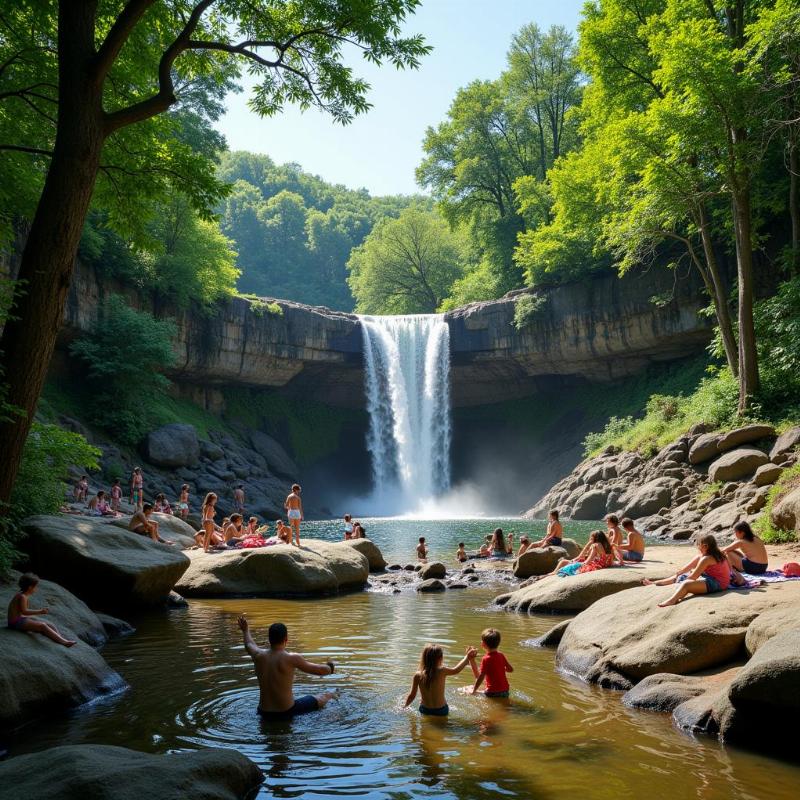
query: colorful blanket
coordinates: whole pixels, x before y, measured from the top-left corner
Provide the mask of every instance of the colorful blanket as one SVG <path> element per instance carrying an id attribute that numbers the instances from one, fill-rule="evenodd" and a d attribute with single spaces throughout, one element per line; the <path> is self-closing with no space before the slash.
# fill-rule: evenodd
<path id="1" fill-rule="evenodd" d="M 740 590 L 754 588 L 765 584 L 782 582 L 800 580 L 800 576 L 792 577 L 787 576 L 780 570 L 770 570 L 760 575 L 754 575 L 746 573 L 742 573 L 742 577 L 745 579 L 745 583 L 739 586 L 731 584 L 729 588 L 735 590 Z"/>

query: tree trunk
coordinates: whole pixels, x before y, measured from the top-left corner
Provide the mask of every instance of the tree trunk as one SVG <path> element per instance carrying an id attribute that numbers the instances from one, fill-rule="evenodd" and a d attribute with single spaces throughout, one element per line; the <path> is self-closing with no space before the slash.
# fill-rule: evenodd
<path id="1" fill-rule="evenodd" d="M 789 189 L 789 207 L 791 223 L 791 269 L 795 274 L 800 266 L 800 147 L 798 143 L 799 135 L 795 125 L 790 126 L 788 141 L 790 182 Z"/>
<path id="2" fill-rule="evenodd" d="M 733 214 L 736 242 L 738 286 L 739 368 L 739 409 L 740 413 L 747 409 L 752 398 L 757 394 L 759 387 L 759 375 L 753 316 L 754 295 L 753 286 L 753 261 L 750 194 L 748 188 L 736 190 L 733 197 Z"/>
<path id="3" fill-rule="evenodd" d="M 727 294 L 724 281 L 718 265 L 705 207 L 702 204 L 698 210 L 698 218 L 702 244 L 712 290 L 712 298 L 719 327 L 727 363 L 732 374 L 737 377 L 739 373 L 738 356 L 738 348 L 731 318 Z"/>
<path id="4" fill-rule="evenodd" d="M 94 46 L 96 2 L 59 2 L 59 107 L 54 152 L 22 256 L 14 298 L 13 318 L 7 322 L 0 340 L 0 365 L 7 388 L 7 400 L 25 413 L 0 424 L 0 453 L 4 454 L 0 471 L 0 503 L 10 500 L 23 449 L 44 383 L 62 319 L 75 259 L 95 182 L 104 138 L 101 89 L 90 77 Z"/>

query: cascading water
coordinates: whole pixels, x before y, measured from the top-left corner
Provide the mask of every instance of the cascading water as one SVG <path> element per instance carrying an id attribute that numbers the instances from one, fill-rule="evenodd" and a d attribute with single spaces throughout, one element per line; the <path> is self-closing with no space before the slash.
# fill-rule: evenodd
<path id="1" fill-rule="evenodd" d="M 372 461 L 375 500 L 383 514 L 412 510 L 426 499 L 442 494 L 450 488 L 449 329 L 442 315 L 408 315 L 404 316 L 361 316 L 365 361 L 365 389 L 370 422 L 367 445 Z"/>

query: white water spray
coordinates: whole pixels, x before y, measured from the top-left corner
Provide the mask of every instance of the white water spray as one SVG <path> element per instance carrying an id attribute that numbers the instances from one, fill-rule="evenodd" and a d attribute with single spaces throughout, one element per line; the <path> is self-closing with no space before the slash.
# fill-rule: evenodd
<path id="1" fill-rule="evenodd" d="M 374 491 L 373 499 L 383 514 L 409 511 L 431 498 L 442 494 L 450 488 L 450 467 L 449 328 L 441 315 L 410 315 L 406 316 L 361 316 L 365 359 L 365 386 L 370 423 L 367 444 L 372 460 Z"/>

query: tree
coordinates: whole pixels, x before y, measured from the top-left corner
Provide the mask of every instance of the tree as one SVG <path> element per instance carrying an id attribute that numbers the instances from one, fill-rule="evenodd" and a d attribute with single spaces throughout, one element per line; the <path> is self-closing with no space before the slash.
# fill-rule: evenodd
<path id="1" fill-rule="evenodd" d="M 385 219 L 376 226 L 361 246 L 354 250 L 348 263 L 350 285 L 357 302 L 357 310 L 362 313 L 384 314 L 434 313 L 438 310 L 463 271 L 463 244 L 437 212 L 412 207 L 403 211 L 398 219 Z"/>
<path id="2" fill-rule="evenodd" d="M 22 0 L 2 15 L 3 35 L 0 44 L 2 122 L 0 152 L 37 159 L 42 182 L 22 256 L 14 300 L 15 318 L 7 321 L 0 342 L 0 362 L 8 388 L 8 401 L 24 410 L 24 416 L 0 423 L 0 450 L 5 455 L 0 477 L 0 502 L 8 501 L 54 345 L 86 216 L 106 154 L 125 156 L 106 171 L 110 184 L 120 187 L 126 177 L 147 185 L 157 175 L 174 181 L 186 173 L 193 175 L 191 197 L 198 207 L 208 209 L 220 198 L 219 186 L 204 157 L 189 146 L 179 148 L 171 133 L 184 95 L 190 104 L 198 83 L 224 89 L 245 64 L 258 81 L 250 104 L 259 115 L 277 114 L 287 102 L 319 107 L 343 123 L 368 109 L 366 86 L 342 60 L 344 47 L 354 45 L 367 60 L 413 68 L 428 49 L 419 36 L 402 37 L 399 25 L 418 5 L 420 0 L 311 0 L 289 3 L 278 0 L 170 0 L 129 0 L 121 6 L 93 0 L 58 2 L 57 15 L 50 0 Z M 16 127 L 10 121 L 21 105 L 32 114 Z"/>

